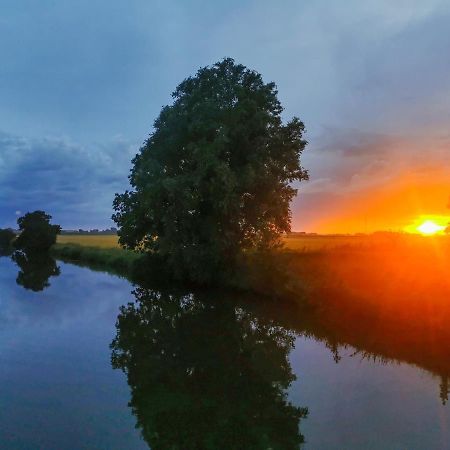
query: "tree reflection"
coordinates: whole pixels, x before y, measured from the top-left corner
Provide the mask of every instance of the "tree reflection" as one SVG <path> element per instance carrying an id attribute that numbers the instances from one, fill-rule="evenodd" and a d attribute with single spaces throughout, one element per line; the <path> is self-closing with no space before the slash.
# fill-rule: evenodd
<path id="1" fill-rule="evenodd" d="M 113 367 L 122 369 L 126 373 L 131 390 L 131 407 L 143 436 L 152 449 L 297 449 L 303 440 L 299 430 L 299 420 L 307 414 L 306 409 L 293 406 L 286 398 L 286 390 L 295 378 L 288 361 L 288 354 L 293 346 L 294 334 L 270 321 L 260 320 L 239 307 L 229 299 L 218 299 L 206 294 L 180 295 L 137 288 L 134 292 L 137 302 L 122 307 L 117 322 L 117 334 L 111 345 Z"/>
<path id="2" fill-rule="evenodd" d="M 60 276 L 60 268 L 56 265 L 56 261 L 52 257 L 45 253 L 43 254 L 28 254 L 17 250 L 12 256 L 12 258 L 16 263 L 20 269 L 17 276 L 16 281 L 17 284 L 27 289 L 37 292 L 41 291 L 50 286 L 49 279 L 51 276 Z"/>
<path id="3" fill-rule="evenodd" d="M 450 378 L 446 376 L 441 376 L 440 391 L 440 397 L 443 405 L 446 405 L 450 392 L 450 386 L 449 384 Z"/>

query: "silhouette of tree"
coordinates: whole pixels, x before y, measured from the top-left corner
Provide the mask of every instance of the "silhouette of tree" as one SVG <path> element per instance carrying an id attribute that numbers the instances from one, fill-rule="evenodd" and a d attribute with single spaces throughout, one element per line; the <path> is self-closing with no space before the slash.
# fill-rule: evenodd
<path id="1" fill-rule="evenodd" d="M 282 107 L 277 97 L 275 83 L 264 83 L 260 74 L 236 63 L 231 59 L 225 59 L 212 66 L 200 69 L 196 75 L 183 81 L 173 93 L 174 103 L 163 108 L 154 125 L 154 131 L 133 161 L 130 179 L 133 190 L 115 196 L 113 220 L 119 225 L 120 243 L 125 247 L 160 253 L 178 277 L 187 277 L 197 281 L 208 281 L 233 268 L 240 253 L 249 249 L 266 249 L 278 244 L 280 234 L 290 230 L 290 202 L 297 192 L 292 186 L 292 182 L 307 179 L 307 173 L 300 164 L 300 156 L 305 147 L 303 123 L 296 117 L 284 125 L 281 119 Z"/>
<path id="2" fill-rule="evenodd" d="M 42 211 L 33 211 L 35 212 L 25 214 L 24 216 L 19 218 L 17 222 L 19 226 L 20 233 L 15 242 L 15 247 L 27 253 L 47 252 L 56 241 L 56 237 L 61 231 L 61 227 L 58 225 L 54 225 L 50 224 L 51 216 Z"/>
<path id="3" fill-rule="evenodd" d="M 299 420 L 307 414 L 306 409 L 296 407 L 287 401 L 286 390 L 294 378 L 287 356 L 293 345 L 294 334 L 270 322 L 262 322 L 224 298 L 220 302 L 208 295 L 180 295 L 137 288 L 135 293 L 137 301 L 122 307 L 117 322 L 117 334 L 111 345 L 113 367 L 122 369 L 126 373 L 131 390 L 131 406 L 144 439 L 153 450 L 164 449 L 286 449 L 298 448 L 303 439 L 299 431 Z"/>
<path id="4" fill-rule="evenodd" d="M 16 236 L 13 230 L 9 229 L 0 229 L 0 255 L 7 255 L 11 253 L 12 252 L 12 248 L 13 240 L 14 240 Z"/>
<path id="5" fill-rule="evenodd" d="M 36 292 L 41 291 L 50 286 L 49 279 L 51 277 L 60 276 L 60 268 L 56 265 L 56 261 L 46 253 L 42 254 L 26 254 L 22 252 L 16 251 L 12 257 L 20 269 L 15 282 L 26 289 Z"/>
<path id="6" fill-rule="evenodd" d="M 449 224 L 444 231 L 445 233 L 450 235 L 450 224 Z"/>

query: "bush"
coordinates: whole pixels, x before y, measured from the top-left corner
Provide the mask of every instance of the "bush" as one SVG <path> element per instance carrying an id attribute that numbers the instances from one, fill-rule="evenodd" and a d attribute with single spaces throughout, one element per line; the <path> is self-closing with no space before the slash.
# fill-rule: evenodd
<path id="1" fill-rule="evenodd" d="M 20 234 L 15 242 L 15 247 L 27 253 L 38 253 L 47 252 L 52 245 L 56 243 L 56 238 L 62 228 L 58 225 L 54 225 L 50 224 L 51 216 L 42 211 L 34 211 L 34 212 L 26 214 L 18 219 Z"/>

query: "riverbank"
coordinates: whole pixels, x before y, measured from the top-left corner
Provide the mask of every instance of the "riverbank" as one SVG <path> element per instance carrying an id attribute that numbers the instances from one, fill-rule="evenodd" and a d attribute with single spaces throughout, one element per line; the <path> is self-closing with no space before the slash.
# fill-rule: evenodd
<path id="1" fill-rule="evenodd" d="M 444 237 L 424 238 L 414 236 L 405 239 L 368 241 L 313 250 L 287 250 L 274 255 L 272 259 L 248 259 L 239 280 L 234 280 L 229 287 L 254 292 L 255 304 L 263 304 L 258 297 L 263 294 L 276 300 L 269 303 L 277 313 L 283 315 L 292 328 L 325 340 L 331 349 L 350 344 L 368 358 L 378 355 L 419 365 L 447 380 L 450 374 L 450 328 L 450 239 Z M 52 250 L 53 256 L 61 260 L 120 275 L 140 284 L 152 270 L 141 270 L 148 267 L 149 260 L 143 255 L 117 248 L 100 248 L 71 244 L 56 244 Z M 448 395 L 448 385 L 443 382 L 441 397 L 446 402 Z M 154 273 L 161 273 L 161 267 L 154 263 Z"/>
<path id="2" fill-rule="evenodd" d="M 248 254 L 242 259 L 236 277 L 227 281 L 227 286 L 291 300 L 310 303 L 317 307 L 332 305 L 338 309 L 349 308 L 353 310 L 355 306 L 362 303 L 365 309 L 379 310 L 380 304 L 389 305 L 392 311 L 385 315 L 405 316 L 410 309 L 422 309 L 424 299 L 436 306 L 438 312 L 447 304 L 450 297 L 450 237 L 443 236 L 427 237 L 404 235 L 386 234 L 379 236 L 293 236 L 285 239 L 285 250 L 267 254 Z M 63 236 L 66 240 L 73 239 L 79 242 L 58 242 L 51 250 L 55 258 L 84 265 L 94 266 L 98 269 L 115 273 L 133 280 L 151 279 L 160 281 L 166 278 L 172 282 L 170 273 L 164 271 L 163 265 L 159 259 L 117 247 L 117 236 L 102 236 L 101 246 L 89 244 L 98 243 L 98 236 Z M 403 305 L 399 299 L 409 299 Z"/>
<path id="3" fill-rule="evenodd" d="M 139 253 L 117 247 L 99 247 L 68 242 L 55 244 L 50 252 L 53 257 L 62 261 L 121 276 L 135 283 L 159 286 L 164 285 L 180 284 L 179 280 L 176 280 L 157 256 Z M 269 297 L 292 301 L 298 299 L 302 287 L 296 284 L 295 280 L 284 269 L 295 252 L 278 252 L 264 254 L 247 254 L 239 263 L 239 267 L 234 276 L 229 278 L 224 286 L 223 281 L 213 286 L 202 286 L 192 285 L 193 288 L 204 287 L 215 287 L 250 292 Z M 83 237 L 78 241 L 87 244 L 96 238 Z"/>
<path id="4" fill-rule="evenodd" d="M 140 261 L 143 259 L 143 255 L 132 251 L 123 249 L 118 247 L 114 248 L 110 247 L 100 247 L 88 245 L 83 245 L 79 243 L 57 243 L 51 249 L 50 253 L 54 258 L 67 262 L 74 263 L 78 265 L 87 266 L 94 269 L 114 274 L 127 278 L 132 279 L 132 275 Z"/>

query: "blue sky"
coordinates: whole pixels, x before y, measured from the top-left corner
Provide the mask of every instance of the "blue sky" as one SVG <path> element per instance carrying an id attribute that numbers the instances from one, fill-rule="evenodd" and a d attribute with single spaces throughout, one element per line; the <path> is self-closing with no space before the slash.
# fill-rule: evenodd
<path id="1" fill-rule="evenodd" d="M 151 131 L 153 121 L 177 84 L 199 68 L 228 56 L 260 72 L 267 81 L 276 81 L 287 118 L 297 114 L 306 124 L 309 143 L 303 163 L 311 172 L 311 181 L 305 184 L 293 206 L 294 228 L 313 231 L 333 211 L 347 206 L 353 195 L 373 187 L 374 180 L 382 184 L 404 172 L 414 170 L 414 162 L 425 160 L 436 168 L 450 167 L 450 51 L 450 1 L 327 0 L 274 2 L 267 0 L 218 1 L 84 0 L 1 0 L 0 51 L 3 61 L 0 72 L 0 226 L 13 226 L 19 213 L 43 208 L 66 228 L 113 226 L 110 220 L 112 196 L 126 188 L 131 159 Z"/>

